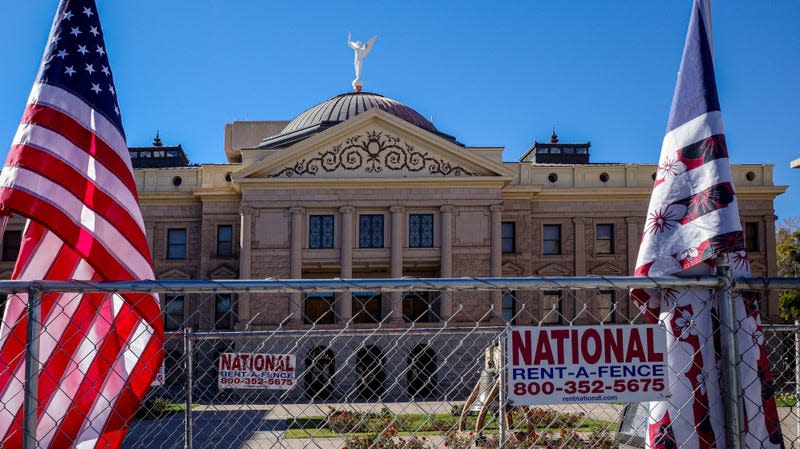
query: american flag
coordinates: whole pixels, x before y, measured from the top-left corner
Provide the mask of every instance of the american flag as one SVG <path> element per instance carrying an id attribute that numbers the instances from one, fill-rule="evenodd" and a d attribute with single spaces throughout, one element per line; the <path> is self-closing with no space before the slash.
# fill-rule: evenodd
<path id="1" fill-rule="evenodd" d="M 729 252 L 734 276 L 750 276 L 750 267 L 744 248 L 741 225 L 726 144 L 713 64 L 709 14 L 704 0 L 694 0 L 689 28 L 640 248 L 635 273 L 640 276 L 693 275 L 713 274 L 717 255 Z M 712 317 L 717 303 L 710 290 L 686 289 L 657 292 L 634 291 L 632 295 L 649 317 L 663 323 L 668 333 L 669 400 L 651 403 L 647 433 L 647 448 L 726 448 L 719 366 L 721 362 L 715 352 L 715 332 Z M 734 306 L 739 328 L 736 339 L 741 358 L 740 382 L 744 390 L 745 418 L 744 441 L 747 448 L 780 448 L 783 444 L 763 337 L 757 299 L 754 295 L 737 296 Z"/>
<path id="2" fill-rule="evenodd" d="M 118 280 L 153 279 L 153 273 L 112 75 L 96 7 L 93 0 L 62 0 L 57 11 L 39 71 L 0 178 L 0 212 L 5 215 L 16 213 L 28 219 L 20 251 L 12 277 L 21 280 Z M 40 448 L 119 448 L 124 437 L 128 420 L 132 417 L 156 375 L 162 360 L 163 325 L 157 296 L 137 294 L 46 294 L 42 295 L 38 396 L 39 404 L 36 437 Z M 22 448 L 23 381 L 25 372 L 26 294 L 9 297 L 0 331 L 0 448 Z"/>

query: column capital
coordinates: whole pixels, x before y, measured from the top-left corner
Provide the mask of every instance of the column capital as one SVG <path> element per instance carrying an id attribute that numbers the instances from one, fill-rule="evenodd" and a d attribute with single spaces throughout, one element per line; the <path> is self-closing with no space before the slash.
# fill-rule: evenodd
<path id="1" fill-rule="evenodd" d="M 589 222 L 590 220 L 590 219 L 583 217 L 576 217 L 572 219 L 573 223 L 577 225 L 578 224 L 585 224 Z"/>
<path id="2" fill-rule="evenodd" d="M 637 217 L 626 217 L 625 220 L 626 223 L 633 224 L 639 224 L 641 219 Z"/>
<path id="3" fill-rule="evenodd" d="M 294 215 L 303 214 L 305 211 L 306 210 L 302 207 L 290 207 L 289 210 L 290 214 Z"/>
<path id="4" fill-rule="evenodd" d="M 451 205 L 444 205 L 439 208 L 440 212 L 444 214 L 450 214 L 454 212 L 455 210 L 455 206 Z"/>
<path id="5" fill-rule="evenodd" d="M 254 211 L 255 210 L 246 203 L 242 203 L 240 206 L 239 210 L 239 214 L 242 215 L 252 215 Z"/>
<path id="6" fill-rule="evenodd" d="M 489 208 L 489 210 L 493 213 L 499 214 L 500 213 L 504 210 L 503 205 L 499 204 L 494 204 L 496 205 L 491 205 Z"/>
<path id="7" fill-rule="evenodd" d="M 339 212 L 343 214 L 351 215 L 355 213 L 357 209 L 353 206 L 343 206 L 339 208 Z"/>
<path id="8" fill-rule="evenodd" d="M 776 215 L 772 214 L 767 214 L 769 215 L 765 215 L 762 217 L 765 222 L 774 222 L 776 221 L 778 217 Z"/>
<path id="9" fill-rule="evenodd" d="M 405 207 L 400 205 L 395 205 L 390 207 L 390 212 L 394 214 L 397 213 L 401 213 L 405 211 Z"/>

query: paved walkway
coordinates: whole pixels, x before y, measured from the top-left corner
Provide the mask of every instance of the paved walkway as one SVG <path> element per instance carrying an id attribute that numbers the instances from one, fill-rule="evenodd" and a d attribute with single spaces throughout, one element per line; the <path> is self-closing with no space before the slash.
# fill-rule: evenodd
<path id="1" fill-rule="evenodd" d="M 301 417 L 324 416 L 330 407 L 346 410 L 379 412 L 381 407 L 374 404 L 283 404 L 250 406 L 245 409 L 241 405 L 221 406 L 201 406 L 194 409 L 192 416 L 194 422 L 192 440 L 194 449 L 256 449 L 279 448 L 302 449 L 308 448 L 329 449 L 340 449 L 344 444 L 344 438 L 287 439 L 283 437 L 287 419 Z M 177 414 L 163 419 L 137 421 L 132 427 L 123 447 L 127 449 L 184 449 L 184 414 Z M 592 418 L 618 423 L 621 406 L 609 404 L 581 404 L 559 407 L 563 411 L 573 412 L 582 411 Z M 420 413 L 449 413 L 452 404 L 437 402 L 391 403 L 385 405 L 393 414 Z M 797 435 L 797 408 L 779 408 L 785 442 L 790 447 L 800 449 L 800 442 L 795 442 Z M 438 447 L 443 447 L 443 437 L 427 437 Z"/>

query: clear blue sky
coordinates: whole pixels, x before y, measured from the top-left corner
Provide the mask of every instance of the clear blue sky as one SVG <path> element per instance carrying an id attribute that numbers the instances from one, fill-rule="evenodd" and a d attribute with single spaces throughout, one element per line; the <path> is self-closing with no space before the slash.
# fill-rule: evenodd
<path id="1" fill-rule="evenodd" d="M 554 125 L 562 141 L 591 141 L 593 162 L 657 162 L 690 12 L 690 0 L 515 2 L 487 1 L 371 1 L 141 0 L 97 0 L 130 146 L 149 145 L 157 128 L 168 145 L 182 144 L 193 162 L 223 162 L 223 125 L 235 119 L 291 119 L 309 106 L 351 89 L 353 53 L 345 43 L 348 28 L 362 41 L 377 33 L 378 42 L 364 64 L 365 89 L 406 103 L 433 120 L 436 126 L 470 146 L 504 146 L 506 160 L 516 160 L 536 139 L 545 141 Z M 789 170 L 789 162 L 800 156 L 797 132 L 800 127 L 800 1 L 725 0 L 712 3 L 718 85 L 732 162 L 775 164 L 775 182 L 790 189 L 775 202 L 779 218 L 800 215 L 800 169 Z M 0 141 L 5 148 L 12 138 L 37 70 L 57 1 L 1 2 L 0 53 L 3 63 L 0 91 Z"/>

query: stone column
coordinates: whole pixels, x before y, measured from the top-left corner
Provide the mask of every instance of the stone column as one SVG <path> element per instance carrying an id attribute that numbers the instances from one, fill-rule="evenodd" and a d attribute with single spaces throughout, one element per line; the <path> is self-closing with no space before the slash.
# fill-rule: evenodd
<path id="1" fill-rule="evenodd" d="M 765 255 L 765 262 L 767 269 L 766 277 L 777 276 L 777 255 L 775 250 L 776 246 L 775 227 L 776 215 L 770 214 L 762 217 L 764 221 L 763 225 L 765 231 L 761 240 L 760 245 L 766 244 L 763 248 Z M 768 320 L 779 320 L 778 294 L 780 293 L 776 290 L 768 290 L 766 293 L 765 303 L 766 315 Z"/>
<path id="2" fill-rule="evenodd" d="M 293 207 L 289 209 L 291 216 L 291 241 L 290 264 L 290 278 L 294 279 L 298 279 L 302 278 L 302 265 L 303 235 L 304 208 L 298 207 Z M 303 293 L 290 293 L 290 302 L 289 306 L 290 320 L 290 324 L 298 324 L 302 323 L 302 315 Z"/>
<path id="3" fill-rule="evenodd" d="M 390 276 L 393 278 L 399 278 L 403 276 L 403 241 L 404 231 L 403 220 L 405 208 L 401 206 L 393 206 L 390 208 L 391 216 L 391 246 L 390 250 L 391 258 Z M 403 292 L 399 291 L 392 291 L 390 295 L 391 309 L 389 319 L 389 323 L 403 323 L 402 307 Z"/>
<path id="4" fill-rule="evenodd" d="M 489 207 L 490 213 L 490 226 L 491 242 L 490 265 L 490 277 L 502 277 L 502 215 L 503 205 L 493 205 Z M 491 291 L 491 303 L 494 307 L 494 311 L 490 319 L 495 320 L 502 320 L 502 291 L 496 290 Z"/>
<path id="5" fill-rule="evenodd" d="M 625 218 L 627 225 L 627 235 L 626 239 L 627 253 L 628 264 L 627 262 L 628 275 L 634 275 L 636 261 L 640 244 L 639 229 L 639 224 L 638 220 L 630 217 Z"/>
<path id="6" fill-rule="evenodd" d="M 586 276 L 586 255 L 585 226 L 586 220 L 582 218 L 573 218 L 574 234 L 574 276 Z M 579 314 L 584 313 L 577 322 L 587 322 L 588 318 L 588 313 L 582 312 L 585 304 L 590 313 L 593 304 L 587 303 L 588 292 L 584 290 L 578 290 L 574 296 L 574 302 L 572 305 L 572 316 L 577 318 Z M 562 306 L 567 306 L 563 312 L 566 317 L 570 316 L 567 303 Z M 561 239 L 564 239 L 564 234 Z"/>
<path id="7" fill-rule="evenodd" d="M 353 237 L 355 232 L 355 215 L 356 209 L 352 206 L 344 206 L 339 209 L 342 219 L 341 233 L 340 240 L 341 244 L 340 257 L 341 270 L 340 274 L 341 278 L 352 278 L 352 265 L 354 241 Z M 337 303 L 337 314 L 340 322 L 348 322 L 352 317 L 352 294 L 349 292 L 340 293 Z"/>
<path id="8" fill-rule="evenodd" d="M 445 205 L 440 208 L 441 215 L 440 248 L 440 277 L 453 277 L 452 249 L 452 239 L 453 217 L 454 207 L 450 205 Z M 453 311 L 452 296 L 451 292 L 445 291 L 440 292 L 440 302 L 442 321 L 447 321 L 452 317 Z"/>
<path id="9" fill-rule="evenodd" d="M 251 266 L 252 260 L 251 251 L 252 247 L 253 217 L 253 208 L 249 207 L 246 203 L 243 202 L 239 210 L 241 223 L 240 224 L 241 233 L 240 236 L 240 256 L 239 273 L 240 279 L 252 279 Z M 242 329 L 252 318 L 251 299 L 249 293 L 244 293 L 239 296 L 239 319 L 237 325 Z"/>

